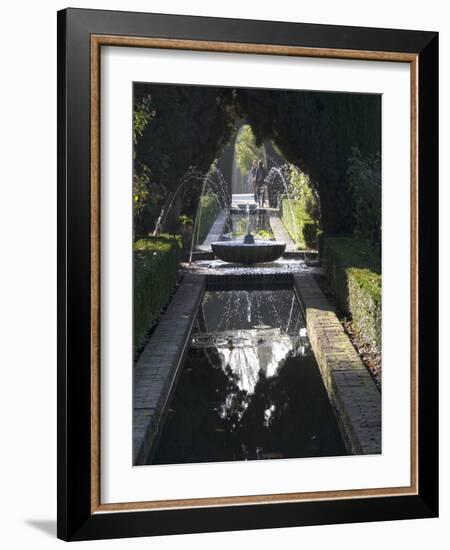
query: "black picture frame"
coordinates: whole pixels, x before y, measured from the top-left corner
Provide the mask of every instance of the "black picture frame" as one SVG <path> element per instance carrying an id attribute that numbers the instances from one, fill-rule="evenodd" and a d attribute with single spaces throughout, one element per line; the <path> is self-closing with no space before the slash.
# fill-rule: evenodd
<path id="1" fill-rule="evenodd" d="M 438 147 L 438 33 L 430 32 L 185 16 L 77 9 L 58 11 L 58 427 L 58 537 L 65 540 L 78 540 L 235 530 L 436 517 L 438 513 Z M 92 428 L 91 403 L 92 388 L 91 369 L 92 350 L 91 327 L 91 132 L 91 35 L 104 35 L 293 46 L 359 52 L 397 52 L 417 55 L 418 201 L 418 364 L 418 490 L 416 495 L 237 505 L 93 513 L 91 503 L 93 478 L 90 432 Z"/>

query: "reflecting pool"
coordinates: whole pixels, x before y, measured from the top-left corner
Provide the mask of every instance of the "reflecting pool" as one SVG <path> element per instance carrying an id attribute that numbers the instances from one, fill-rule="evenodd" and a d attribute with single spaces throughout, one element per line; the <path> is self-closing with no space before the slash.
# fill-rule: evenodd
<path id="1" fill-rule="evenodd" d="M 347 454 L 333 411 L 309 342 L 304 320 L 294 290 L 290 289 L 210 290 L 205 293 L 189 348 L 152 463 L 163 464 L 283 458 L 333 456 Z"/>

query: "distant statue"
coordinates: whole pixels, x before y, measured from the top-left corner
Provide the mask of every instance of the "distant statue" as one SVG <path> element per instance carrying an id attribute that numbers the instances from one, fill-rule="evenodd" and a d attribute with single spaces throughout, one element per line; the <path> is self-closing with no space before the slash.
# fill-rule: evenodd
<path id="1" fill-rule="evenodd" d="M 244 244 L 254 244 L 255 242 L 254 236 L 250 233 L 247 233 L 244 238 Z"/>

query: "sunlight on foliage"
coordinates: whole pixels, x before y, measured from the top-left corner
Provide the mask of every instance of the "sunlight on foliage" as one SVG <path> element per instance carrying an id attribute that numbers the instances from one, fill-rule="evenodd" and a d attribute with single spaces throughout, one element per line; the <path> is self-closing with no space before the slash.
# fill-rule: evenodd
<path id="1" fill-rule="evenodd" d="M 136 145 L 138 139 L 142 136 L 147 125 L 155 116 L 156 112 L 153 110 L 152 105 L 151 95 L 149 93 L 143 97 L 139 103 L 135 105 L 134 109 L 133 118 L 133 140 Z"/>
<path id="2" fill-rule="evenodd" d="M 142 164 L 140 173 L 134 172 L 133 177 L 133 211 L 135 216 L 140 216 L 144 209 L 149 196 L 149 168 Z"/>
<path id="3" fill-rule="evenodd" d="M 380 256 L 373 248 L 372 244 L 367 240 L 344 237 L 328 237 L 323 239 L 323 255 L 325 259 L 325 268 L 327 277 L 336 295 L 340 310 L 352 318 L 355 331 L 363 340 L 369 344 L 379 353 L 381 352 L 381 310 L 382 306 L 381 295 L 382 289 L 381 260 Z"/>
<path id="4" fill-rule="evenodd" d="M 146 335 L 149 329 L 160 317 L 162 308 L 168 301 L 176 283 L 179 263 L 181 255 L 181 239 L 176 236 L 163 234 L 156 237 L 148 236 L 135 242 L 133 247 L 134 261 L 133 265 L 134 287 L 134 317 L 133 336 L 135 353 L 145 341 Z"/>
<path id="5" fill-rule="evenodd" d="M 290 164 L 290 182 L 289 186 L 290 196 L 294 199 L 298 200 L 304 204 L 304 209 L 311 221 L 319 221 L 320 217 L 320 206 L 318 193 L 312 187 L 309 176 L 303 172 L 297 167 L 297 166 Z"/>
<path id="6" fill-rule="evenodd" d="M 297 245 L 299 249 L 315 249 L 318 245 L 318 238 L 321 234 L 320 207 L 320 201 L 317 193 L 312 187 L 309 176 L 300 170 L 297 166 L 290 164 L 288 173 L 289 181 L 289 197 L 283 196 L 281 200 L 281 218 L 288 232 Z"/>
<path id="7" fill-rule="evenodd" d="M 258 147 L 256 144 L 256 140 L 250 125 L 245 125 L 241 127 L 237 137 L 235 149 L 236 157 L 236 162 L 239 169 L 244 176 L 248 174 L 254 159 L 263 159 L 263 147 Z"/>

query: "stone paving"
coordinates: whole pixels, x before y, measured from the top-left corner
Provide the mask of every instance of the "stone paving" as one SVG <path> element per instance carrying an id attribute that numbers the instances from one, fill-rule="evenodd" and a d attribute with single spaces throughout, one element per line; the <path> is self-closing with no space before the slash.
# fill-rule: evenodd
<path id="1" fill-rule="evenodd" d="M 334 311 L 311 274 L 294 275 L 294 284 L 304 309 L 307 323 L 308 335 L 330 399 L 336 415 L 348 451 L 353 454 L 374 454 L 381 453 L 381 395 L 350 341 Z"/>
<path id="2" fill-rule="evenodd" d="M 134 368 L 133 379 L 133 464 L 145 464 L 162 425 L 169 400 L 172 394 L 188 346 L 190 334 L 194 323 L 203 294 L 205 285 L 205 278 L 200 275 L 186 274 L 183 279 L 166 312 L 162 318 Z"/>

